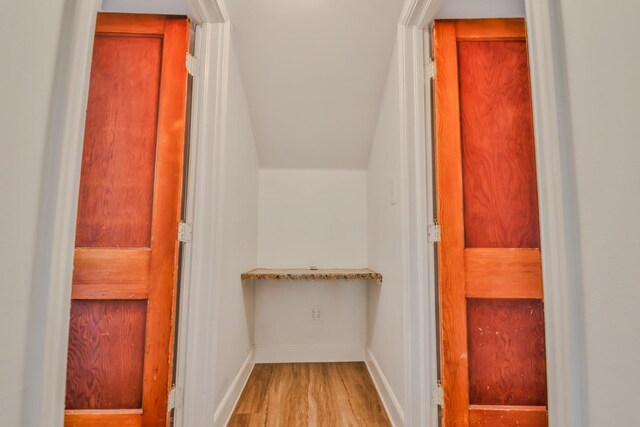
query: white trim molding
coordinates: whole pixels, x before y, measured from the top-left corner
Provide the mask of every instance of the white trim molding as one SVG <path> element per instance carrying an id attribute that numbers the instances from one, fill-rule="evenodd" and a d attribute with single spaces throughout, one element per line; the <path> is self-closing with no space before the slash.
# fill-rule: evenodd
<path id="1" fill-rule="evenodd" d="M 191 107 L 190 147 L 185 208 L 185 220 L 193 225 L 193 240 L 183 248 L 180 284 L 180 319 L 177 334 L 176 374 L 175 380 L 177 388 L 183 391 L 184 401 L 175 409 L 175 427 L 186 426 L 212 425 L 218 417 L 213 407 L 215 380 L 215 369 L 218 352 L 218 343 L 222 250 L 221 243 L 223 210 L 225 182 L 224 163 L 230 41 L 230 26 L 224 0 L 187 0 L 197 23 L 194 54 L 200 65 L 199 73 L 193 78 Z M 250 356 L 253 367 L 253 352 Z"/>
<path id="2" fill-rule="evenodd" d="M 215 427 L 223 427 L 227 425 L 239 400 L 239 399 L 255 365 L 254 352 L 251 351 L 235 377 L 217 409 L 215 410 L 213 425 Z"/>
<path id="3" fill-rule="evenodd" d="M 560 8 L 556 0 L 525 0 L 530 61 L 537 163 L 544 295 L 545 299 L 545 324 L 547 364 L 549 423 L 552 427 L 577 427 L 586 425 L 583 383 L 585 364 L 584 357 L 581 276 L 577 204 L 568 100 L 567 77 Z"/>
<path id="4" fill-rule="evenodd" d="M 402 10 L 399 22 L 401 26 L 415 28 L 421 30 L 426 28 L 429 23 L 433 20 L 442 3 L 448 0 L 409 0 L 406 1 Z"/>
<path id="5" fill-rule="evenodd" d="M 384 374 L 373 354 L 370 350 L 367 350 L 367 358 L 365 362 L 370 375 L 393 427 L 400 427 L 405 425 L 404 412 Z"/>
<path id="6" fill-rule="evenodd" d="M 189 171 L 186 205 L 186 221 L 191 223 L 193 228 L 192 242 L 184 246 L 181 282 L 180 326 L 178 333 L 176 385 L 184 391 L 184 401 L 181 407 L 176 408 L 176 426 L 210 426 L 214 418 L 213 408 L 219 317 L 222 252 L 221 239 L 225 182 L 225 139 L 230 41 L 229 23 L 219 24 L 204 23 L 197 26 L 196 35 L 195 54 L 203 67 L 193 81 L 192 127 L 190 144 Z"/>
<path id="7" fill-rule="evenodd" d="M 425 82 L 424 31 L 434 17 L 443 0 L 410 0 L 405 3 L 399 22 L 398 40 L 400 63 L 401 91 L 400 115 L 402 130 L 402 166 L 406 200 L 403 205 L 407 212 L 403 220 L 407 222 L 405 242 L 408 252 L 407 278 L 405 294 L 405 426 L 437 426 L 438 411 L 437 406 L 426 403 L 434 401 L 432 392 L 437 382 L 437 331 L 435 283 L 435 259 L 433 246 L 427 244 L 426 234 L 429 222 L 433 221 L 434 215 L 430 201 L 433 197 L 433 184 L 426 162 L 431 160 L 430 103 L 426 91 L 431 89 Z"/>
<path id="8" fill-rule="evenodd" d="M 38 218 L 36 263 L 34 268 L 32 296 L 28 320 L 27 357 L 25 371 L 25 386 L 22 399 L 22 425 L 33 427 L 52 427 L 63 426 L 72 270 L 74 253 L 76 219 L 85 118 L 96 16 L 100 4 L 99 0 L 67 0 L 64 5 L 59 43 L 47 129 L 48 138 L 43 169 Z"/>
<path id="9" fill-rule="evenodd" d="M 422 60 L 423 42 L 422 29 L 400 25 L 398 31 L 399 68 L 401 81 L 400 94 L 400 121 L 402 129 L 401 142 L 401 180 L 403 224 L 403 245 L 405 252 L 404 278 L 405 288 L 404 295 L 405 319 L 405 403 L 404 410 L 406 426 L 425 426 L 429 415 L 429 406 L 424 404 L 431 401 L 429 384 L 434 381 L 430 367 L 432 352 L 427 344 L 430 339 L 430 318 L 434 311 L 427 300 L 428 282 L 426 236 L 427 231 L 426 174 L 424 88 L 424 69 Z"/>
<path id="10" fill-rule="evenodd" d="M 228 15 L 224 1 L 225 0 L 185 0 L 189 5 L 196 22 L 200 24 L 207 23 L 223 23 L 228 22 Z"/>

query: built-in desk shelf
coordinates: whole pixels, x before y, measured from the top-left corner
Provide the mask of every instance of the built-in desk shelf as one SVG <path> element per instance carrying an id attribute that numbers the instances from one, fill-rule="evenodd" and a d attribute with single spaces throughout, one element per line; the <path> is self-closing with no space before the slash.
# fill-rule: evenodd
<path id="1" fill-rule="evenodd" d="M 303 281 L 304 280 L 310 281 L 315 280 L 370 280 L 378 283 L 382 283 L 382 274 L 368 269 L 273 269 L 263 269 L 261 268 L 252 270 L 241 275 L 241 280 L 288 280 L 292 281 L 297 280 Z"/>

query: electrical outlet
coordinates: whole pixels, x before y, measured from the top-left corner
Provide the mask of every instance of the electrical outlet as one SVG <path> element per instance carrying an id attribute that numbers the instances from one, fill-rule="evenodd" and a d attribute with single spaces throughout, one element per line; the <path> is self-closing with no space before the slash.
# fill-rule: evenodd
<path id="1" fill-rule="evenodd" d="M 321 322 L 322 320 L 322 310 L 320 306 L 312 306 L 310 310 L 310 320 L 313 322 Z"/>

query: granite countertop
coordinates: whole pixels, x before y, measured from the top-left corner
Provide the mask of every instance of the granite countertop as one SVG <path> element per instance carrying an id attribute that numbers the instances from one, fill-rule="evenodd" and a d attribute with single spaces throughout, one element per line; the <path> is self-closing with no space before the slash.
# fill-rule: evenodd
<path id="1" fill-rule="evenodd" d="M 382 274 L 368 269 L 275 269 L 268 269 L 258 268 L 242 274 L 240 279 L 245 280 L 297 280 L 371 280 L 382 283 Z"/>

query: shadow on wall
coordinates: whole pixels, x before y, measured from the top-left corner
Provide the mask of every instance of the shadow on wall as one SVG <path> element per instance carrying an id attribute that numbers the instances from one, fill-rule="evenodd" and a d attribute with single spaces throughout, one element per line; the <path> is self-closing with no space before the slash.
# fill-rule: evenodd
<path id="1" fill-rule="evenodd" d="M 381 292 L 383 284 L 377 282 L 375 283 L 370 283 L 367 287 L 367 326 L 368 324 L 367 331 L 366 343 L 368 347 L 372 339 L 372 333 L 375 327 L 375 322 L 378 318 L 377 314 L 379 305 Z"/>
<path id="2" fill-rule="evenodd" d="M 245 308 L 245 312 L 246 324 L 248 327 L 247 334 L 249 342 L 253 345 L 255 345 L 254 339 L 255 309 L 255 283 L 245 282 L 240 283 L 242 287 L 243 299 Z"/>

